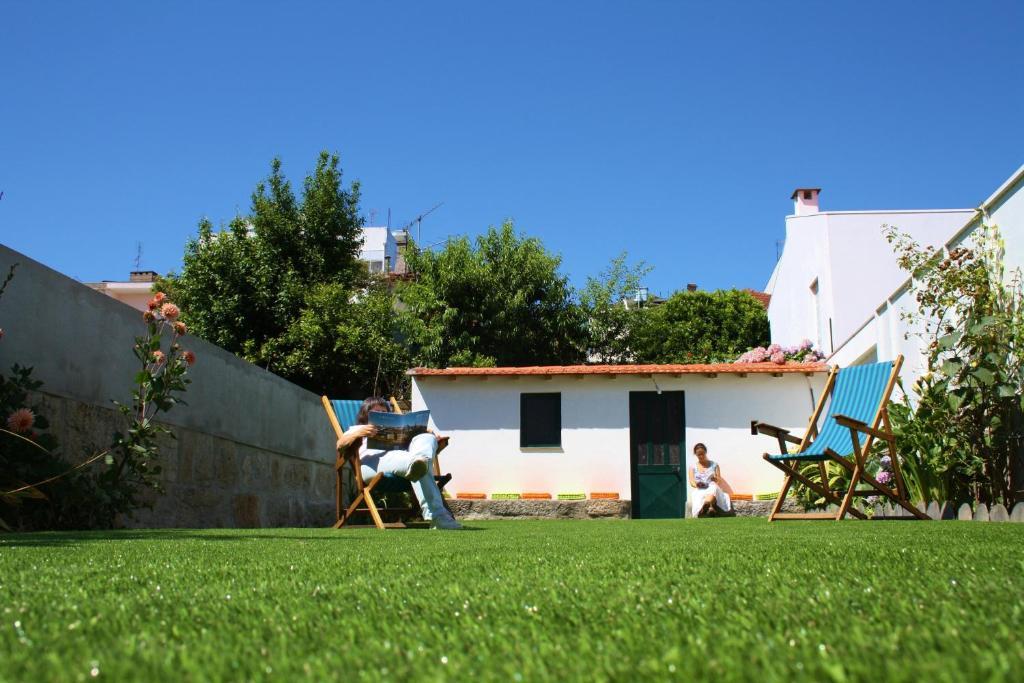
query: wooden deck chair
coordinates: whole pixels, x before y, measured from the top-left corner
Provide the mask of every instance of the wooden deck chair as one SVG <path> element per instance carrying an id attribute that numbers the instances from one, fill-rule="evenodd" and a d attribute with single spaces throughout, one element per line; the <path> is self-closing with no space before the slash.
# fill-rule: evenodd
<path id="1" fill-rule="evenodd" d="M 412 495 L 412 508 L 380 508 L 373 497 L 373 493 L 413 493 L 410 483 L 404 478 L 378 473 L 368 483 L 363 480 L 358 454 L 354 454 L 351 458 L 341 455 L 336 456 L 336 489 L 335 493 L 336 515 L 335 529 L 345 526 L 358 513 L 368 512 L 376 528 L 405 528 L 405 524 L 401 522 L 384 522 L 384 515 L 420 513 L 416 499 Z M 355 423 L 362 401 L 358 400 L 331 400 L 326 396 L 322 396 L 322 403 L 337 437 Z M 356 495 L 350 504 L 343 510 L 343 468 L 350 463 L 356 487 Z M 442 491 L 451 478 L 450 474 L 441 476 L 438 456 L 434 455 L 433 465 L 435 482 Z M 392 409 L 398 413 L 402 412 L 396 400 L 391 398 Z"/>
<path id="2" fill-rule="evenodd" d="M 761 433 L 776 437 L 781 453 L 762 455 L 766 461 L 783 471 L 785 476 L 781 490 L 769 517 L 769 521 L 791 519 L 842 519 L 847 513 L 864 520 L 867 515 L 851 506 L 854 496 L 883 495 L 905 509 L 918 519 L 929 519 L 927 515 L 910 503 L 898 460 L 895 444 L 888 417 L 887 406 L 904 358 L 898 355 L 897 360 L 832 370 L 802 438 L 797 438 L 784 429 L 756 421 L 751 422 L 751 434 Z M 839 508 L 835 513 L 780 513 L 783 503 L 794 481 L 800 482 Z M 884 441 L 892 463 L 894 489 L 882 484 L 866 471 L 866 459 L 875 440 Z M 830 489 L 825 464 L 828 460 L 836 462 L 850 473 L 850 485 L 845 491 Z M 817 461 L 820 483 L 798 471 L 801 464 Z M 819 429 L 818 422 L 829 398 L 828 411 Z M 797 453 L 789 453 L 787 443 L 798 444 Z M 858 488 L 863 483 L 871 488 Z"/>

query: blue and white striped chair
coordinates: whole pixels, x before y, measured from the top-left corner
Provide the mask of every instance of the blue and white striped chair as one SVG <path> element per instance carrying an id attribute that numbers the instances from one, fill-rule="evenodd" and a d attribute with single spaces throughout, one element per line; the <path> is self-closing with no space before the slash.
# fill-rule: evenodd
<path id="1" fill-rule="evenodd" d="M 803 438 L 797 438 L 787 430 L 757 421 L 751 423 L 751 434 L 767 434 L 777 439 L 781 453 L 765 453 L 762 458 L 785 473 L 783 485 L 769 517 L 769 521 L 789 519 L 841 519 L 848 513 L 863 520 L 867 516 L 851 506 L 854 496 L 884 495 L 919 519 L 930 518 L 910 503 L 898 461 L 894 439 L 888 419 L 887 407 L 904 358 L 899 355 L 896 360 L 840 369 L 834 367 L 828 377 L 825 388 L 809 421 L 809 427 Z M 781 513 L 781 507 L 793 482 L 799 482 L 838 506 L 836 513 Z M 876 440 L 884 442 L 891 458 L 894 479 L 892 488 L 881 483 L 867 471 L 867 456 Z M 847 490 L 831 490 L 825 466 L 826 461 L 835 461 L 850 473 L 850 484 Z M 821 481 L 817 482 L 799 471 L 800 465 L 817 461 Z M 827 401 L 829 408 L 819 429 L 818 423 Z M 789 453 L 787 443 L 798 444 L 796 453 Z M 867 484 L 871 488 L 858 488 L 861 483 Z"/>

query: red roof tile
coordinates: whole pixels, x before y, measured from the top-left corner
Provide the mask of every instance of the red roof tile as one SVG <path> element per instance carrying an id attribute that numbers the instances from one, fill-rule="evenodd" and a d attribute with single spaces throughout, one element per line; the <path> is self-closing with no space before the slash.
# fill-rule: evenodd
<path id="1" fill-rule="evenodd" d="M 564 375 L 636 375 L 659 374 L 761 374 L 784 373 L 813 373 L 826 372 L 829 368 L 823 363 L 801 363 L 791 362 L 784 365 L 767 362 L 761 363 L 670 364 L 654 365 L 586 365 L 562 366 L 494 367 L 412 368 L 406 374 L 417 377 L 440 376 L 524 376 L 537 375 L 541 376 Z"/>
<path id="2" fill-rule="evenodd" d="M 771 294 L 747 288 L 749 289 L 744 290 L 760 302 L 763 306 L 767 309 L 771 300 Z"/>

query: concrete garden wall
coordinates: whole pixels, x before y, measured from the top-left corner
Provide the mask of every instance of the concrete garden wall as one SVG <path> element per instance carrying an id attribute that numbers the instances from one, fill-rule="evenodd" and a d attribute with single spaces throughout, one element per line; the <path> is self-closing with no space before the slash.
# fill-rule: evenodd
<path id="1" fill-rule="evenodd" d="M 317 396 L 198 338 L 186 337 L 184 346 L 194 351 L 199 359 L 188 375 L 194 381 L 184 398 L 188 403 L 160 417 L 178 436 L 161 446 L 165 494 L 154 499 L 154 510 L 140 512 L 130 526 L 248 526 L 329 525 L 333 520 L 333 435 Z M 44 383 L 40 399 L 66 458 L 75 463 L 108 446 L 117 423 L 111 400 L 130 401 L 132 378 L 139 368 L 131 350 L 135 335 L 145 332 L 139 312 L 0 244 L 0 278 L 15 261 L 20 265 L 0 304 L 0 326 L 6 333 L 0 344 L 0 367 L 6 373 L 13 363 L 34 367 L 34 377 Z"/>

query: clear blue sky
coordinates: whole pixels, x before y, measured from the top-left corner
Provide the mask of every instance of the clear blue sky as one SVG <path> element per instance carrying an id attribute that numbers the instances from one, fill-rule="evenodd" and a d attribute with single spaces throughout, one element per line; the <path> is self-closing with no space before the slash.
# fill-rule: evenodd
<path id="1" fill-rule="evenodd" d="M 363 211 L 400 224 L 440 201 L 445 205 L 424 222 L 424 243 L 452 234 L 475 234 L 507 218 L 563 256 L 565 270 L 578 285 L 623 249 L 654 266 L 650 288 L 665 293 L 695 281 L 702 287 L 762 287 L 770 274 L 795 185 L 823 186 L 822 205 L 828 209 L 964 207 L 978 204 L 1024 161 L 1024 73 L 1021 68 L 1024 2 L 890 2 L 774 2 L 242 3 L 5 3 L 0 20 L 0 241 L 82 281 L 123 278 L 133 266 L 136 241 L 144 243 L 143 267 L 163 272 L 179 267 L 184 244 L 203 215 L 220 224 L 248 206 L 250 193 L 277 154 L 297 187 L 322 148 L 340 152 L 346 177 L 363 183 Z"/>

